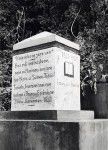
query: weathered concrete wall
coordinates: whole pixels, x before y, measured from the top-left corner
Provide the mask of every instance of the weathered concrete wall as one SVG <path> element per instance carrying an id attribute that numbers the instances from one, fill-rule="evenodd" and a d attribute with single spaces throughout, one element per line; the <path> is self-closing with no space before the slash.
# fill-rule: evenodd
<path id="1" fill-rule="evenodd" d="M 65 122 L 45 121 L 0 121 L 0 150 L 108 150 L 108 120 L 94 120 L 90 121 L 70 122 Z"/>
<path id="2" fill-rule="evenodd" d="M 100 83 L 98 84 L 97 85 L 97 94 L 92 96 L 92 100 L 94 103 L 94 107 L 95 113 L 96 118 L 108 118 L 108 83 Z M 93 100 L 94 98 L 94 101 Z"/>
<path id="3" fill-rule="evenodd" d="M 29 121 L 0 121 L 0 150 L 71 150 L 69 149 L 78 150 L 79 148 L 78 140 L 79 134 L 79 127 L 78 123 L 72 123 L 74 124 L 66 123 L 55 123 L 47 122 Z"/>
<path id="4" fill-rule="evenodd" d="M 100 83 L 98 84 L 97 85 L 97 94 L 90 93 L 90 92 L 88 89 L 87 96 L 84 98 L 82 98 L 82 103 L 81 101 L 82 109 L 87 110 L 94 110 L 95 116 L 95 118 L 108 118 L 108 83 Z"/>
<path id="5" fill-rule="evenodd" d="M 108 120 L 93 120 L 95 121 L 85 122 L 81 122 L 80 125 L 79 129 L 80 129 L 79 135 L 80 137 L 79 136 L 80 141 L 79 144 L 80 150 L 108 150 Z"/>

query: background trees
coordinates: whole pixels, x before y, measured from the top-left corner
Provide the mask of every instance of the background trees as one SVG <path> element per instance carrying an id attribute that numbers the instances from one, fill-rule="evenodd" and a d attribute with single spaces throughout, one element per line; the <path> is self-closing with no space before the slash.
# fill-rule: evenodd
<path id="1" fill-rule="evenodd" d="M 0 93 L 1 100 L 2 106 L 1 104 L 1 109 L 6 110 L 10 109 L 10 102 L 11 80 L 12 46 L 16 43 L 24 39 L 43 31 L 47 31 L 55 33 L 68 39 L 76 42 L 80 44 L 81 48 L 80 55 L 81 53 L 81 80 L 82 94 L 86 94 L 86 89 L 87 85 L 90 89 L 94 89 L 96 93 L 96 82 L 101 79 L 102 75 L 108 73 L 104 68 L 106 61 L 106 51 L 108 47 L 108 8 L 108 4 L 107 0 L 49 0 L 1 0 L 0 3 Z"/>

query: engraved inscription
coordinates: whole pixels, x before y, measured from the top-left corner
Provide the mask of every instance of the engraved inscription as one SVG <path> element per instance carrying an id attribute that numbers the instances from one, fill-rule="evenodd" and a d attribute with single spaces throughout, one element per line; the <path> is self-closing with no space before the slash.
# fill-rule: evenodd
<path id="1" fill-rule="evenodd" d="M 43 51 L 36 51 L 23 54 L 21 54 L 13 56 L 13 64 L 12 83 L 12 100 L 14 104 L 15 105 L 28 104 L 28 106 L 35 106 L 38 104 L 43 104 L 41 105 L 48 104 L 53 105 L 54 86 L 54 82 L 53 78 L 55 77 L 55 71 L 53 53 L 53 49 L 50 48 Z"/>

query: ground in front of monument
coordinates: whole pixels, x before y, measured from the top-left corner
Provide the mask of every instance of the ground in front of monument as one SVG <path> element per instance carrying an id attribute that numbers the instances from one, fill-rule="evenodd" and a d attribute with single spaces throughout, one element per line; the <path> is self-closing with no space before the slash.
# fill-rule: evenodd
<path id="1" fill-rule="evenodd" d="M 81 110 L 80 95 L 80 64 L 79 45 L 63 38 L 57 35 L 47 32 L 43 32 L 39 34 L 24 40 L 14 45 L 13 50 L 12 75 L 12 89 L 11 112 L 0 112 L 0 150 L 66 150 L 108 150 L 108 119 L 94 119 L 94 111 L 89 111 Z"/>

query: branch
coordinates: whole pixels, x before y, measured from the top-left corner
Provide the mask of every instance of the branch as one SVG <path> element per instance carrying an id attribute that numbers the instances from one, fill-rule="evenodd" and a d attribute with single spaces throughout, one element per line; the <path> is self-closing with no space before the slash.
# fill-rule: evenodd
<path id="1" fill-rule="evenodd" d="M 75 17 L 73 22 L 71 26 L 71 32 L 74 37 L 74 38 L 78 38 L 74 35 L 73 30 L 73 26 L 81 10 L 81 6 L 77 14 L 76 13 L 76 17 Z"/>

